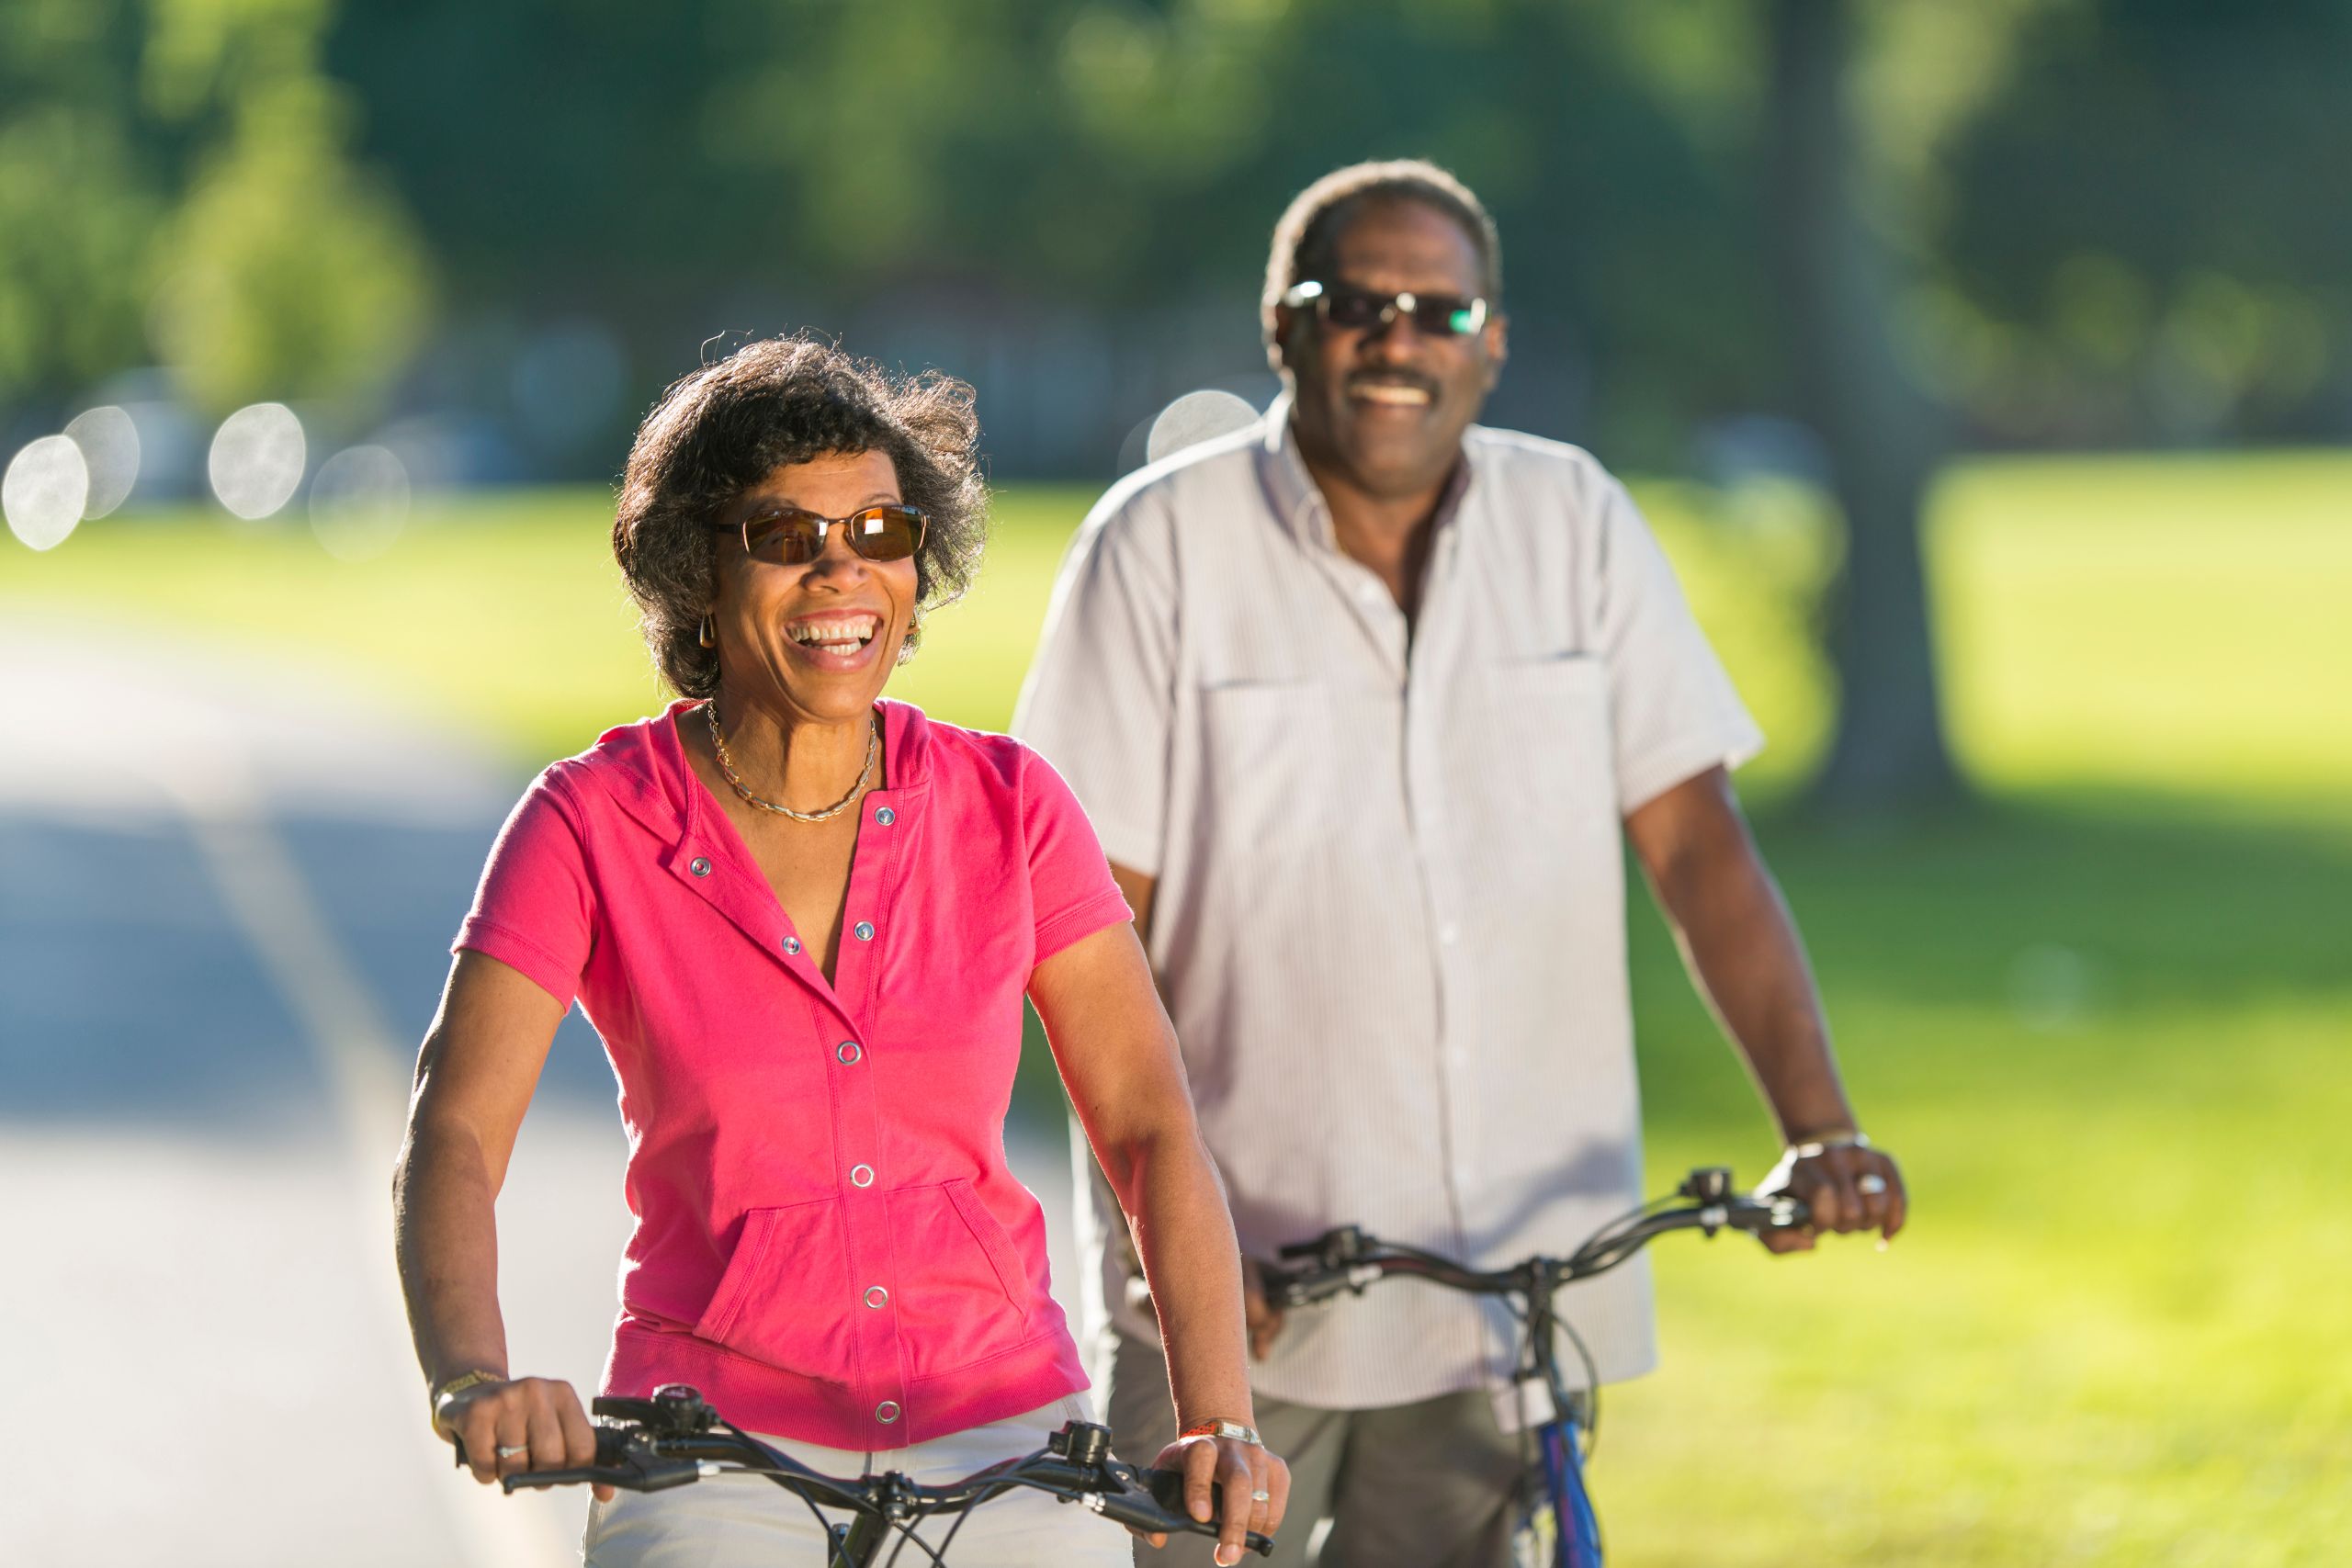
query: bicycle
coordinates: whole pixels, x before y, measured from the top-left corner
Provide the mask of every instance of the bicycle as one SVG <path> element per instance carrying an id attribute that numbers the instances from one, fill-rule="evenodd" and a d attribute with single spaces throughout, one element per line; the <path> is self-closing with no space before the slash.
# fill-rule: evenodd
<path id="1" fill-rule="evenodd" d="M 805 1466 L 728 1421 L 687 1384 L 665 1384 L 648 1398 L 595 1397 L 591 1405 L 596 1423 L 596 1461 L 588 1466 L 524 1472 L 501 1477 L 503 1491 L 596 1483 L 631 1491 L 653 1492 L 729 1473 L 763 1475 L 807 1503 L 827 1533 L 827 1568 L 891 1568 L 910 1545 L 940 1568 L 968 1510 L 1016 1488 L 1038 1490 L 1140 1531 L 1216 1535 L 1224 1503 L 1216 1495 L 1209 1522 L 1193 1520 L 1184 1507 L 1182 1476 L 1175 1472 L 1132 1466 L 1111 1456 L 1108 1427 L 1072 1420 L 1049 1437 L 1047 1448 L 943 1485 L 923 1485 L 895 1471 L 852 1480 L 827 1476 Z M 959 1516 L 935 1549 L 915 1533 L 917 1522 L 947 1513 Z M 1272 1550 L 1272 1538 L 1250 1531 L 1246 1545 L 1262 1556 Z M 852 1514 L 847 1522 L 829 1521 L 822 1510 L 828 1506 Z M 461 1442 L 457 1463 L 468 1463 Z"/>
<path id="2" fill-rule="evenodd" d="M 1735 1191 L 1727 1168 L 1693 1169 L 1675 1191 L 1604 1225 L 1566 1258 L 1532 1258 L 1500 1270 L 1476 1270 L 1422 1249 L 1381 1241 L 1352 1225 L 1337 1228 L 1314 1240 L 1280 1248 L 1281 1262 L 1262 1269 L 1262 1285 L 1270 1303 L 1286 1310 L 1363 1292 L 1376 1279 L 1413 1278 L 1467 1293 L 1505 1298 L 1524 1328 L 1518 1383 L 1541 1387 L 1551 1413 L 1532 1430 L 1544 1495 L 1527 1498 L 1528 1512 L 1514 1539 L 1520 1568 L 1602 1568 L 1600 1527 L 1583 1475 L 1598 1429 L 1599 1380 L 1591 1355 L 1555 1305 L 1560 1288 L 1616 1268 L 1657 1236 L 1674 1230 L 1696 1229 L 1710 1237 L 1726 1227 L 1754 1234 L 1805 1226 L 1811 1217 L 1804 1202 L 1784 1194 L 1755 1198 Z M 1585 1364 L 1585 1390 L 1570 1391 L 1562 1377 L 1555 1329 L 1565 1332 Z"/>

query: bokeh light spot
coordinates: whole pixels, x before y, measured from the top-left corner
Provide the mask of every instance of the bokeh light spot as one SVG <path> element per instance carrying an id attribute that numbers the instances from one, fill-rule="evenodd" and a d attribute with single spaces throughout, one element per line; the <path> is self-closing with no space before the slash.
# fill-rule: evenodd
<path id="1" fill-rule="evenodd" d="M 1155 463 L 1199 443 L 1239 430 L 1258 419 L 1258 411 L 1246 400 L 1231 392 L 1211 388 L 1188 393 L 1172 401 L 1154 421 L 1147 443 L 1147 461 Z"/>
<path id="2" fill-rule="evenodd" d="M 300 418 L 283 403 L 265 402 L 242 408 L 223 421 L 213 439 L 207 467 L 213 491 L 224 507 L 241 519 L 256 520 L 272 516 L 288 503 L 300 485 L 308 452 Z"/>
<path id="3" fill-rule="evenodd" d="M 136 485 L 141 464 L 141 447 L 136 424 L 128 412 L 118 406 L 104 405 L 87 410 L 67 423 L 64 433 L 80 448 L 89 472 L 89 491 L 84 514 L 85 520 L 105 517 L 121 505 Z"/>
<path id="4" fill-rule="evenodd" d="M 354 562 L 370 560 L 387 552 L 399 538 L 410 513 L 412 488 L 406 467 L 395 453 L 382 446 L 356 446 L 337 453 L 322 464 L 311 487 L 310 512 L 312 529 L 322 547 L 338 559 Z"/>
<path id="5" fill-rule="evenodd" d="M 90 491 L 90 470 L 80 448 L 68 435 L 59 434 L 39 438 L 17 452 L 0 479 L 0 509 L 12 534 L 34 550 L 47 550 L 64 541 L 82 519 Z"/>

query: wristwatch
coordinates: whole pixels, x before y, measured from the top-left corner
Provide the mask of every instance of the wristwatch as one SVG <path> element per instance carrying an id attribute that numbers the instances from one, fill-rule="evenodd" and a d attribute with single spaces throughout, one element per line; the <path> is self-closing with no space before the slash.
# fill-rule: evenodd
<path id="1" fill-rule="evenodd" d="M 1238 1422 L 1220 1419 L 1195 1423 L 1184 1428 L 1179 1435 L 1180 1439 L 1199 1437 L 1235 1440 L 1252 1446 L 1263 1447 L 1262 1439 L 1253 1427 Z"/>

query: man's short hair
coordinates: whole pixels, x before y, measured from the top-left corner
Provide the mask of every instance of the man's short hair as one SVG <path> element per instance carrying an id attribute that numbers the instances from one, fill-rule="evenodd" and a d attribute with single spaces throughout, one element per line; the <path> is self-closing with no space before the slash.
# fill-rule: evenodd
<path id="1" fill-rule="evenodd" d="M 1302 280 L 1320 277 L 1331 265 L 1337 241 L 1350 218 L 1365 204 L 1385 201 L 1419 201 L 1454 220 L 1470 239 L 1480 261 L 1481 292 L 1492 308 L 1499 309 L 1502 282 L 1499 236 L 1490 215 L 1476 195 L 1449 171 L 1424 159 L 1364 162 L 1338 169 L 1317 179 L 1294 198 L 1274 229 L 1261 303 L 1261 323 L 1269 343 L 1274 334 L 1274 309 L 1290 288 Z"/>

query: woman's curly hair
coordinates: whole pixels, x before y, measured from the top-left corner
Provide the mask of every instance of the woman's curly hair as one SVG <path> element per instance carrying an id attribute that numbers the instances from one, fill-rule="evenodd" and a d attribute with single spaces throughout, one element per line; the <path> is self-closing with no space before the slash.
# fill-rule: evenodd
<path id="1" fill-rule="evenodd" d="M 960 597 L 976 573 L 986 532 L 986 489 L 978 471 L 973 389 L 936 370 L 903 378 L 805 333 L 752 343 L 672 384 L 639 430 L 623 479 L 613 535 L 614 550 L 655 664 L 667 684 L 686 698 L 711 697 L 718 684 L 718 650 L 700 646 L 701 624 L 714 599 L 714 555 L 721 534 L 709 521 L 775 468 L 831 453 L 884 452 L 892 459 L 903 499 L 930 516 L 923 544 L 916 558 L 918 625 L 910 628 L 901 659 L 915 647 L 921 613 Z"/>

